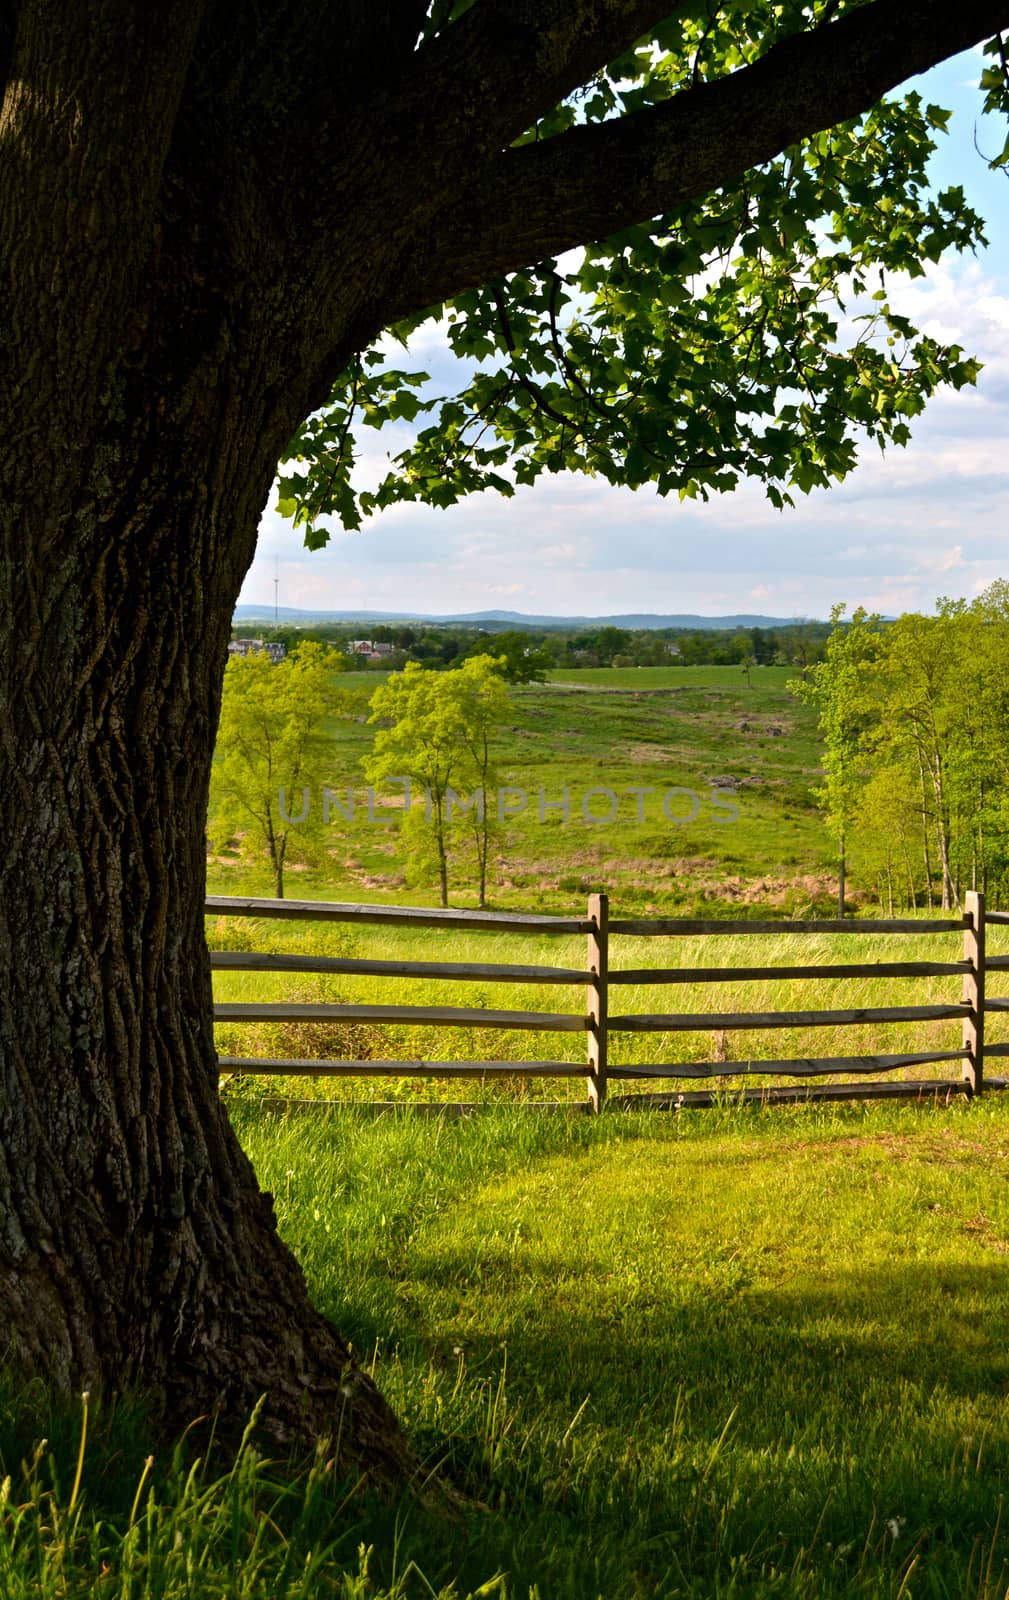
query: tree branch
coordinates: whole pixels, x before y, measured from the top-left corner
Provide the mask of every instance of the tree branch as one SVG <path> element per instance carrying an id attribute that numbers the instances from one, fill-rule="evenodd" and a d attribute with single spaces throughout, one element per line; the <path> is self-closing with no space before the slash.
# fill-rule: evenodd
<path id="1" fill-rule="evenodd" d="M 506 150 L 478 171 L 471 186 L 410 247 L 393 300 L 400 317 L 572 247 L 593 242 L 709 193 L 819 130 L 857 116 L 906 79 L 1009 25 L 1009 0 L 874 0 L 840 20 L 785 40 L 752 65 L 642 111 L 599 124 L 581 126 L 544 142 Z"/>
<path id="2" fill-rule="evenodd" d="M 333 93 L 331 84 L 319 84 L 313 96 L 299 100 L 299 164 L 315 178 L 315 192 L 321 199 L 320 226 L 339 229 L 348 213 L 367 207 L 402 214 L 407 190 L 406 217 L 421 225 L 458 193 L 468 174 L 480 172 L 518 137 L 671 12 L 670 0 L 480 0 L 461 18 L 416 51 L 376 74 L 377 91 L 357 102 L 353 116 Z M 362 151 L 360 159 L 347 168 L 347 149 Z"/>

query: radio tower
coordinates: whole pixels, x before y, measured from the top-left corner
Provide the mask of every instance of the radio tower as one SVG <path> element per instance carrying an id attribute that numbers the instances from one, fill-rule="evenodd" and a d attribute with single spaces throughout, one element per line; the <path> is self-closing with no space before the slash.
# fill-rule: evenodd
<path id="1" fill-rule="evenodd" d="M 275 574 L 274 581 L 275 595 L 274 616 L 275 626 L 278 626 L 279 614 L 279 557 L 275 557 Z"/>

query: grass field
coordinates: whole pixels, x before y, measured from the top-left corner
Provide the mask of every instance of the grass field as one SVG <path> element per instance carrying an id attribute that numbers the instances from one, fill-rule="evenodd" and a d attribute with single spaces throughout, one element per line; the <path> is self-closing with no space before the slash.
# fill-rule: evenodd
<path id="1" fill-rule="evenodd" d="M 744 686 L 748 695 L 753 691 L 780 690 L 789 679 L 797 675 L 797 668 L 769 666 L 752 667 L 749 685 L 741 666 L 735 665 L 667 666 L 552 669 L 545 674 L 549 683 L 565 683 L 583 687 L 611 687 L 629 690 L 648 688 L 674 689 L 693 688 L 711 688 L 733 692 Z"/>
<path id="2" fill-rule="evenodd" d="M 588 892 L 609 889 L 612 916 L 643 914 L 783 918 L 782 935 L 758 940 L 618 940 L 610 965 L 779 965 L 889 959 L 958 959 L 959 937 L 868 941 L 858 934 L 813 940 L 788 935 L 787 917 L 834 914 L 835 888 L 830 845 L 811 792 L 819 776 L 815 713 L 788 694 L 789 668 L 754 668 L 748 680 L 737 667 L 589 669 L 513 690 L 514 722 L 501 732 L 501 781 L 527 802 L 503 827 L 492 906 L 583 914 Z M 463 1084 L 462 1098 L 583 1099 L 583 1082 L 523 1077 L 522 1061 L 585 1059 L 585 1037 L 480 1028 L 469 1034 L 423 1025 L 230 1025 L 217 1030 L 222 1054 L 243 1056 L 513 1060 L 517 1074 L 502 1086 Z M 287 878 L 293 896 L 432 902 L 433 889 L 406 887 L 395 806 L 363 806 L 356 776 L 372 738 L 363 698 L 354 714 L 335 723 L 333 788 L 359 792 L 354 822 L 332 827 L 333 844 L 326 865 Z M 264 924 L 209 927 L 213 947 L 243 942 L 287 952 L 584 966 L 584 941 L 334 927 Z M 613 1065 L 678 1065 L 728 1054 L 733 1060 L 954 1049 L 960 1045 L 957 1021 L 839 1030 L 788 1029 L 718 1038 L 711 1032 L 612 1035 Z M 940 1003 L 960 1000 L 958 978 L 833 983 L 780 979 L 717 986 L 643 986 L 612 991 L 611 1006 L 622 1011 L 728 1012 Z M 510 985 L 336 978 L 274 979 L 236 975 L 217 979 L 219 1000 L 293 999 L 568 1011 L 584 1015 L 584 992 Z M 274 1092 L 309 1097 L 444 1099 L 444 1087 L 414 1078 L 274 1082 Z M 271 892 L 266 874 L 216 860 L 210 886 L 215 892 Z M 451 898 L 454 904 L 473 905 L 472 887 L 462 878 Z M 342 675 L 364 693 L 375 685 L 375 674 Z M 615 816 L 603 825 L 585 819 L 610 807 Z M 685 809 L 699 813 L 689 825 L 670 820 Z M 992 1037 L 1009 1034 L 1001 1018 Z"/>
<path id="3" fill-rule="evenodd" d="M 500 732 L 497 754 L 506 811 L 489 898 L 492 906 L 564 909 L 591 890 L 607 887 L 629 908 L 687 912 L 756 906 L 786 915 L 830 906 L 835 892 L 830 846 L 810 791 L 820 776 L 815 714 L 785 690 L 791 668 L 754 668 L 750 687 L 738 667 L 588 669 L 545 684 L 513 688 L 513 721 Z M 397 840 L 399 790 L 379 795 L 369 817 L 360 765 L 374 738 L 367 721 L 367 697 L 379 678 L 364 672 L 339 677 L 360 699 L 350 714 L 333 721 L 332 787 L 345 803 L 348 789 L 357 792 L 353 822 L 330 821 L 332 843 L 324 867 L 287 874 L 289 896 L 431 901 L 432 889 L 408 886 Z M 210 869 L 214 892 L 270 892 L 267 872 L 217 858 Z M 471 871 L 456 876 L 451 899 L 459 905 L 475 904 Z"/>
<path id="4" fill-rule="evenodd" d="M 1009 1465 L 1009 1185 L 1009 1106 L 996 1099 L 967 1107 L 711 1113 L 703 1116 L 579 1119 L 498 1112 L 465 1124 L 334 1116 L 278 1121 L 239 1104 L 237 1122 L 320 1306 L 342 1325 L 405 1420 L 419 1455 L 473 1499 L 473 1511 L 453 1522 L 411 1504 L 376 1506 L 316 1468 L 293 1476 L 248 1454 L 233 1471 L 219 1454 L 200 1465 L 155 1448 L 136 1408 L 92 1416 L 79 1493 L 71 1509 L 81 1421 L 34 1390 L 0 1389 L 0 1545 L 0 1592 L 8 1600 L 120 1597 L 507 1596 L 510 1600 L 738 1596 L 1004 1597 L 1009 1581 L 1009 1540 L 1002 1508 Z"/>

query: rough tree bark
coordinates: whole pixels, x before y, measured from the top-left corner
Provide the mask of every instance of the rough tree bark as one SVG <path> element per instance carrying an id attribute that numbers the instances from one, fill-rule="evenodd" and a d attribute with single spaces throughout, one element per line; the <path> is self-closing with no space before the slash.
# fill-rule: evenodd
<path id="1" fill-rule="evenodd" d="M 316 1313 L 219 1101 L 203 911 L 209 770 L 231 619 L 280 450 L 347 361 L 395 315 L 621 225 L 726 179 L 803 133 L 861 109 L 890 84 L 1009 21 L 1006 4 L 923 5 L 884 0 L 814 34 L 792 48 L 782 73 L 765 63 L 755 101 L 741 72 L 690 111 L 642 113 L 632 126 L 508 153 L 509 139 L 670 10 L 670 0 L 485 0 L 417 52 L 422 0 L 248 6 L 240 0 L 19 0 L 0 9 L 0 832 L 0 1329 L 17 1362 L 61 1386 L 139 1384 L 176 1420 L 217 1405 L 242 1417 L 264 1390 L 275 1433 L 290 1438 L 340 1432 L 345 1454 L 388 1481 L 410 1469 L 392 1414 L 333 1329 Z"/>

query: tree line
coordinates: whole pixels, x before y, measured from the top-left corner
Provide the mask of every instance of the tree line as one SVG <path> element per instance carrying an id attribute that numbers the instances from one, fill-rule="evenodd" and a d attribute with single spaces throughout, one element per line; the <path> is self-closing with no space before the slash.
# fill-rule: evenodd
<path id="1" fill-rule="evenodd" d="M 503 675 L 512 683 L 543 681 L 547 670 L 598 667 L 702 665 L 790 665 L 804 671 L 821 658 L 831 624 L 817 620 L 799 619 L 777 627 L 625 629 L 609 624 L 598 627 L 513 629 L 490 632 L 484 628 L 423 623 L 367 625 L 368 639 L 393 646 L 393 654 L 374 664 L 377 670 L 397 669 L 414 660 L 436 670 L 458 667 L 463 661 L 486 653 L 504 662 Z M 282 641 L 290 652 L 307 639 L 329 644 L 341 656 L 344 667 L 358 671 L 369 664 L 349 653 L 349 646 L 365 625 L 321 624 L 306 627 L 238 624 L 234 637 Z"/>
<path id="2" fill-rule="evenodd" d="M 843 915 L 846 873 L 852 867 L 859 881 L 873 888 L 888 915 L 899 909 L 960 909 L 965 890 L 979 889 L 1003 904 L 1009 897 L 1009 585 L 1000 579 L 973 601 L 940 599 L 932 617 L 908 612 L 891 623 L 857 608 L 847 620 L 844 606 L 835 607 L 823 659 L 790 688 L 818 708 L 824 748 L 824 778 L 817 797 L 838 850 L 840 907 Z"/>

